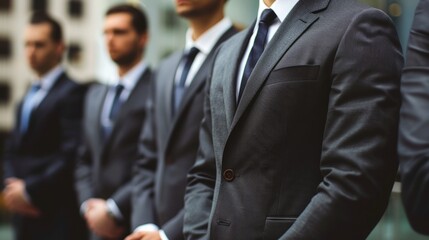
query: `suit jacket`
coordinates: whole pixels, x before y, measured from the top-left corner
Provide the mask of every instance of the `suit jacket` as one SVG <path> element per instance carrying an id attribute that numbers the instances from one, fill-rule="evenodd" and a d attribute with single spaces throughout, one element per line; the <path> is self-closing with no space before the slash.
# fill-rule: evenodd
<path id="1" fill-rule="evenodd" d="M 398 151 L 400 159 L 400 164 L 403 202 L 412 227 L 419 232 L 425 234 L 429 235 L 429 207 L 427 203 L 429 200 L 429 166 L 428 162 L 429 154 L 429 137 L 428 133 L 429 125 L 429 118 L 427 112 L 429 108 L 429 29 L 428 25 L 429 17 L 429 0 L 421 0 L 416 10 L 413 24 L 411 30 L 408 45 L 406 60 L 406 64 L 403 70 L 401 89 L 403 99 L 401 108 L 400 119 L 400 128 Z"/>
<path id="2" fill-rule="evenodd" d="M 113 199 L 119 208 L 124 218 L 123 223 L 126 227 L 129 223 L 130 210 L 132 167 L 137 156 L 137 145 L 140 131 L 144 123 L 144 119 L 146 114 L 145 105 L 150 93 L 151 88 L 150 83 L 151 71 L 147 68 L 144 72 L 131 92 L 127 100 L 122 105 L 117 118 L 113 125 L 112 132 L 107 140 L 103 141 L 103 135 L 100 120 L 105 97 L 108 91 L 108 86 L 99 84 L 91 88 L 87 94 L 84 111 L 83 134 L 84 141 L 79 154 L 79 159 L 75 174 L 77 190 L 80 204 L 91 198 Z"/>
<path id="3" fill-rule="evenodd" d="M 204 87 L 216 49 L 223 42 L 238 31 L 232 26 L 221 37 L 217 42 L 196 74 L 190 86 L 186 89 L 177 112 L 173 115 L 173 97 L 175 74 L 183 53 L 182 51 L 178 51 L 163 61 L 160 65 L 154 82 L 155 86 L 155 94 L 154 103 L 149 106 L 152 110 L 146 124 L 142 133 L 140 145 L 140 159 L 137 163 L 135 169 L 133 202 L 132 223 L 133 229 L 143 224 L 154 223 L 163 229 L 169 239 L 183 239 L 183 215 L 184 197 L 186 185 L 186 177 L 189 170 L 195 162 L 198 146 L 198 136 L 199 128 L 203 115 Z"/>
<path id="4" fill-rule="evenodd" d="M 83 228 L 79 230 L 79 222 L 78 207 L 76 203 L 76 196 L 73 186 L 73 173 L 76 150 L 79 143 L 83 101 L 86 88 L 71 81 L 64 72 L 59 77 L 40 104 L 33 110 L 27 131 L 22 134 L 19 129 L 20 116 L 22 104 L 18 107 L 16 116 L 17 122 L 9 140 L 5 152 L 5 178 L 14 177 L 23 179 L 26 185 L 26 189 L 32 204 L 42 211 L 42 216 L 38 218 L 29 218 L 21 216 L 16 216 L 15 227 L 18 234 L 16 239 L 36 239 L 42 235 L 46 239 L 75 239 L 80 236 L 74 234 L 81 233 Z M 55 227 L 61 227 L 66 230 L 61 234 L 50 237 L 51 233 L 55 232 Z"/>
<path id="5" fill-rule="evenodd" d="M 200 152 L 190 175 L 185 198 L 185 222 L 184 231 L 187 239 L 365 239 L 382 215 L 386 207 L 397 168 L 396 143 L 400 100 L 399 91 L 400 70 L 403 62 L 397 34 L 389 17 L 381 11 L 359 4 L 352 0 L 300 0 L 290 13 L 267 46 L 249 78 L 238 107 L 235 99 L 237 70 L 254 27 L 235 36 L 223 44 L 215 58 L 200 136 Z"/>

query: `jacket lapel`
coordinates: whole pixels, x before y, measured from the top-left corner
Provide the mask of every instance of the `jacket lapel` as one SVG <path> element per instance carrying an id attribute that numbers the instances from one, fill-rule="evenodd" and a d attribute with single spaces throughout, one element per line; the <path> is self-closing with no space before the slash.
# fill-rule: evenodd
<path id="1" fill-rule="evenodd" d="M 144 92 L 144 88 L 147 87 L 144 80 L 149 78 L 150 73 L 150 69 L 146 69 L 136 84 L 134 88 L 131 92 L 128 98 L 123 104 L 119 110 L 119 112 L 116 120 L 113 124 L 113 128 L 111 133 L 105 144 L 105 148 L 110 145 L 111 145 L 113 140 L 117 134 L 127 117 L 130 111 L 137 107 L 145 104 L 142 100 L 141 94 L 145 93 Z"/>
<path id="2" fill-rule="evenodd" d="M 48 91 L 44 97 L 41 101 L 32 111 L 27 131 L 21 136 L 24 137 L 32 132 L 34 128 L 39 122 L 43 122 L 43 119 L 49 116 L 48 113 L 52 112 L 52 108 L 54 108 L 57 101 L 56 99 L 61 96 L 61 89 L 65 81 L 67 81 L 66 73 L 62 73 L 55 81 L 53 85 Z"/>
<path id="3" fill-rule="evenodd" d="M 92 145 L 96 147 L 98 153 L 100 153 L 104 145 L 103 134 L 102 136 L 101 119 L 101 115 L 104 103 L 108 90 L 108 86 L 104 85 L 100 85 L 89 97 L 92 99 L 87 100 L 86 114 L 88 115 L 88 120 L 86 128 L 88 131 L 88 136 L 93 144 Z"/>
<path id="4" fill-rule="evenodd" d="M 191 104 L 192 100 L 195 96 L 204 86 L 208 77 L 213 61 L 216 51 L 220 44 L 233 35 L 238 32 L 233 26 L 227 30 L 219 39 L 213 47 L 198 71 L 194 77 L 192 82 L 185 92 L 182 100 L 179 106 L 178 110 L 173 119 L 169 132 L 168 141 L 166 145 L 166 149 L 168 149 L 169 144 L 171 141 L 171 137 L 174 132 L 179 121 L 184 113 L 184 109 L 190 104 Z M 173 84 L 168 84 L 171 86 L 175 85 L 173 80 Z M 173 91 L 169 96 L 171 97 L 173 95 Z M 170 97 L 170 101 L 172 104 L 171 98 Z"/>
<path id="5" fill-rule="evenodd" d="M 162 66 L 174 66 L 165 70 L 165 67 L 162 70 L 167 72 L 157 73 L 161 76 L 156 78 L 163 82 L 162 83 L 161 91 L 162 92 L 158 94 L 164 94 L 164 87 L 166 90 L 166 96 L 159 98 L 161 102 L 159 104 L 163 105 L 162 109 L 165 109 L 164 117 L 169 120 L 166 122 L 171 123 L 173 120 L 173 99 L 175 79 L 175 75 L 183 53 L 184 52 L 180 51 L 175 53 L 169 61 Z"/>
<path id="6" fill-rule="evenodd" d="M 186 90 L 178 110 L 173 120 L 172 130 L 174 129 L 177 122 L 180 118 L 183 113 L 184 108 L 189 104 L 195 95 L 203 86 L 208 78 L 208 74 L 211 70 L 212 65 L 214 56 L 219 45 L 238 31 L 233 27 L 232 27 L 226 31 L 216 43 L 196 74 L 190 86 Z"/>
<path id="7" fill-rule="evenodd" d="M 297 40 L 314 22 L 318 20 L 319 16 L 313 12 L 326 8 L 330 0 L 319 1 L 301 0 L 279 27 L 277 32 L 267 46 L 252 72 L 250 76 L 236 111 L 232 124 L 232 128 L 235 126 L 242 115 L 263 84 L 270 73 L 277 63 L 285 53 Z"/>
<path id="8" fill-rule="evenodd" d="M 223 89 L 224 87 L 225 107 L 226 111 L 225 114 L 227 121 L 228 127 L 230 127 L 236 110 L 236 81 L 241 61 L 241 57 L 242 57 L 247 47 L 247 43 L 251 37 L 255 23 L 253 23 L 246 31 L 238 34 L 233 38 L 235 38 L 233 42 L 231 41 L 234 45 L 229 48 L 227 52 L 227 56 L 224 58 L 236 64 L 227 64 L 226 66 L 225 73 L 232 74 L 230 75 L 224 76 Z"/>

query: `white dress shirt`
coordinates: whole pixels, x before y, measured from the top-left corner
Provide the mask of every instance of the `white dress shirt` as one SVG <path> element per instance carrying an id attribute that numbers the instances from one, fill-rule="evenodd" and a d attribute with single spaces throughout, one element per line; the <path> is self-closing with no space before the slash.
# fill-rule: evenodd
<path id="1" fill-rule="evenodd" d="M 288 15 L 298 2 L 300 0 L 276 0 L 270 7 L 274 12 L 276 14 L 277 18 L 270 26 L 268 30 L 268 34 L 266 44 L 268 44 L 275 34 L 283 21 L 285 20 Z M 259 0 L 258 17 L 257 17 L 255 26 L 253 30 L 253 33 L 248 43 L 247 48 L 244 54 L 241 62 L 239 68 L 239 72 L 237 78 L 236 96 L 236 100 L 238 100 L 239 92 L 241 86 L 241 82 L 246 63 L 249 56 L 254 43 L 259 26 L 260 17 L 262 12 L 269 7 L 265 4 L 263 0 Z"/>

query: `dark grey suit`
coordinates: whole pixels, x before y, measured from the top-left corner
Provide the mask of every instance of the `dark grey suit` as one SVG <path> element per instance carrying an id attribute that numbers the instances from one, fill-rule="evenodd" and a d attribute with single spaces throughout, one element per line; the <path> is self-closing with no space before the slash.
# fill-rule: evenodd
<path id="1" fill-rule="evenodd" d="M 238 106 L 235 100 L 237 71 L 253 27 L 235 36 L 223 44 L 215 59 L 200 135 L 200 151 L 196 163 L 190 172 L 185 201 L 185 220 L 184 229 L 187 239 L 345 239 L 365 239 L 382 215 L 386 207 L 397 168 L 396 143 L 400 100 L 399 91 L 400 70 L 403 62 L 397 34 L 389 17 L 381 11 L 361 5 L 351 0 L 300 0 L 284 21 L 266 48 L 251 74 Z"/>
<path id="2" fill-rule="evenodd" d="M 429 39 L 429 0 L 421 0 L 416 10 L 414 20 L 410 34 L 407 52 L 406 63 L 403 73 L 401 86 L 401 90 L 403 98 L 401 109 L 400 130 L 398 150 L 400 158 L 400 164 L 402 187 L 402 196 L 406 212 L 414 229 L 421 233 L 429 235 L 429 136 Z"/>
<path id="3" fill-rule="evenodd" d="M 76 194 L 73 187 L 73 178 L 74 162 L 80 137 L 83 103 L 86 87 L 76 84 L 63 72 L 37 107 L 33 110 L 28 129 L 25 133 L 20 132 L 19 127 L 22 103 L 18 109 L 16 117 L 17 123 L 5 150 L 5 178 L 16 177 L 24 180 L 26 185 L 26 191 L 30 198 L 32 203 L 41 213 L 41 217 L 31 217 L 16 215 L 14 218 L 15 240 L 41 239 L 52 240 L 64 240 L 85 239 L 86 232 L 84 224 L 78 213 L 78 206 L 76 202 Z"/>
<path id="4" fill-rule="evenodd" d="M 144 122 L 146 113 L 145 106 L 151 90 L 150 82 L 151 74 L 150 70 L 146 69 L 130 94 L 127 100 L 122 105 L 110 136 L 105 143 L 103 140 L 101 128 L 100 117 L 106 95 L 108 91 L 108 86 L 104 85 L 97 85 L 92 87 L 87 94 L 84 111 L 83 134 L 84 139 L 75 173 L 76 183 L 80 204 L 91 198 L 113 199 L 118 206 L 125 219 L 124 225 L 129 226 L 131 193 L 132 189 L 131 183 L 132 175 L 132 167 L 137 156 L 137 145 L 140 131 Z"/>
<path id="5" fill-rule="evenodd" d="M 186 176 L 195 161 L 198 147 L 198 133 L 203 114 L 204 88 L 213 59 L 216 48 L 224 41 L 238 31 L 231 27 L 217 42 L 196 74 L 191 84 L 186 91 L 177 112 L 173 115 L 173 90 L 176 68 L 179 64 L 182 55 L 182 51 L 174 53 L 160 64 L 154 83 L 156 96 L 152 114 L 148 119 L 143 131 L 140 145 L 141 157 L 136 166 L 136 173 L 134 179 L 134 186 L 132 220 L 133 228 L 144 224 L 153 223 L 160 226 L 170 240 L 183 239 L 183 209 L 186 184 Z"/>

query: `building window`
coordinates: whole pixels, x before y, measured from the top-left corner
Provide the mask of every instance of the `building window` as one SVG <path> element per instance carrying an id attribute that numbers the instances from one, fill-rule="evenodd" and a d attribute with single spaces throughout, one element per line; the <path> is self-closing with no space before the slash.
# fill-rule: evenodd
<path id="1" fill-rule="evenodd" d="M 32 0 L 31 9 L 33 11 L 47 11 L 47 0 Z"/>
<path id="2" fill-rule="evenodd" d="M 5 80 L 2 80 L 0 83 L 0 105 L 5 105 L 9 103 L 11 95 L 10 86 L 9 84 L 5 83 Z"/>
<path id="3" fill-rule="evenodd" d="M 69 16 L 76 18 L 80 18 L 83 14 L 83 2 L 79 0 L 70 0 L 68 3 L 68 12 Z"/>
<path id="4" fill-rule="evenodd" d="M 11 10 L 12 4 L 12 0 L 0 0 L 0 11 L 4 11 L 6 12 Z"/>
<path id="5" fill-rule="evenodd" d="M 82 49 L 81 45 L 77 43 L 71 43 L 69 46 L 67 56 L 67 60 L 72 64 L 79 64 L 81 60 L 82 56 L 81 58 Z"/>
<path id="6" fill-rule="evenodd" d="M 12 48 L 10 39 L 9 39 L 5 37 L 0 37 L 0 59 L 7 59 L 11 57 L 12 53 Z"/>

